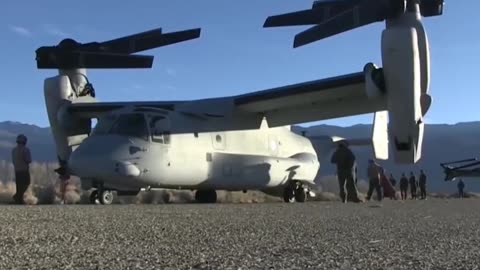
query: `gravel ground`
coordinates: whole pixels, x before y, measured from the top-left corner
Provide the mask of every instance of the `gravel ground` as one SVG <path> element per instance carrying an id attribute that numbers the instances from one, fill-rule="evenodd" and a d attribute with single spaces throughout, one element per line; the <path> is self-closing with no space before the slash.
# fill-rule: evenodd
<path id="1" fill-rule="evenodd" d="M 431 199 L 426 201 L 387 201 L 383 203 L 349 204 L 345 205 L 337 202 L 312 202 L 304 204 L 271 203 L 267 204 L 169 205 L 54 206 L 0 206 L 0 269 L 480 269 L 480 199 L 451 200 Z"/>

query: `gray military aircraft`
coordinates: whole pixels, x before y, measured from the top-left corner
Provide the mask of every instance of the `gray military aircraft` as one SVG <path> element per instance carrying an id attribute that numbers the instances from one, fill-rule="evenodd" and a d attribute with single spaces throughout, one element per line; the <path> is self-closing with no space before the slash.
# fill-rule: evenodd
<path id="1" fill-rule="evenodd" d="M 80 177 L 83 189 L 92 190 L 91 201 L 109 205 L 114 200 L 113 190 L 119 195 L 134 195 L 140 191 L 159 188 L 196 190 L 195 197 L 198 202 L 216 202 L 216 190 L 240 191 L 260 190 L 268 194 L 281 197 L 287 202 L 304 202 L 309 194 L 320 166 L 319 157 L 328 154 L 342 138 L 318 137 L 305 137 L 292 132 L 289 125 L 375 112 L 372 141 L 376 159 L 388 159 L 391 150 L 397 163 L 415 164 L 421 157 L 424 124 L 423 119 L 431 103 L 429 92 L 429 47 L 421 17 L 442 15 L 443 1 L 391 0 L 316 1 L 309 10 L 268 17 L 263 27 L 298 25 L 316 25 L 295 37 L 294 48 L 374 22 L 387 21 L 381 40 L 383 69 L 371 63 L 366 64 L 361 72 L 240 95 L 197 100 L 164 101 L 98 102 L 95 96 L 95 91 L 87 76 L 86 69 L 127 68 L 151 68 L 154 56 L 135 55 L 135 53 L 200 37 L 200 29 L 166 33 L 158 29 L 104 42 L 80 43 L 72 39 L 65 39 L 56 46 L 38 48 L 36 52 L 37 69 L 59 69 L 59 75 L 46 79 L 44 83 L 45 102 L 60 166 L 56 171 L 64 179 L 74 175 Z M 366 141 L 352 139 L 351 144 L 364 145 Z M 92 118 L 98 121 L 92 130 Z"/>
<path id="2" fill-rule="evenodd" d="M 480 162 L 477 158 L 468 159 L 450 162 L 442 163 L 439 165 L 444 169 L 445 177 L 445 181 L 455 181 L 459 177 L 476 177 L 480 178 Z M 454 166 L 454 164 L 464 164 L 462 165 Z"/>

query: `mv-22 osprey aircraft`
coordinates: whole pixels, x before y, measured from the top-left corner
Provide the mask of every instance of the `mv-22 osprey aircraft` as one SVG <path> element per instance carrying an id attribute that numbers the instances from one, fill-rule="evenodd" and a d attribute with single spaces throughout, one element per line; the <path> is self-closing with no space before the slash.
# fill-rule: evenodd
<path id="1" fill-rule="evenodd" d="M 465 177 L 480 178 L 480 160 L 476 158 L 467 159 L 443 163 L 439 165 L 444 169 L 445 177 L 445 181 L 455 181 L 459 177 Z M 454 164 L 459 164 L 455 168 Z"/>
<path id="2" fill-rule="evenodd" d="M 198 202 L 216 202 L 216 190 L 240 191 L 259 190 L 271 195 L 282 197 L 285 202 L 304 202 L 309 194 L 320 166 L 318 157 L 330 153 L 339 139 L 327 137 L 305 137 L 292 132 L 289 125 L 375 112 L 374 128 L 372 138 L 375 155 L 378 159 L 387 159 L 391 150 L 397 163 L 415 164 L 421 157 L 424 124 L 423 119 L 431 103 L 429 92 L 429 46 L 420 17 L 442 15 L 444 1 L 432 0 L 353 0 L 349 1 L 316 1 L 311 9 L 269 17 L 263 27 L 299 25 L 316 25 L 295 37 L 294 47 L 299 47 L 370 23 L 386 21 L 386 27 L 382 34 L 381 45 L 383 69 L 371 63 L 366 64 L 361 72 L 240 95 L 198 100 L 175 101 L 98 102 L 95 97 L 95 91 L 86 74 L 86 69 L 129 68 L 151 68 L 154 56 L 133 55 L 135 53 L 200 37 L 200 29 L 166 33 L 158 29 L 104 42 L 80 43 L 67 38 L 55 46 L 39 48 L 36 52 L 37 68 L 42 69 L 59 69 L 59 75 L 45 79 L 44 90 L 46 106 L 60 166 L 56 171 L 64 180 L 73 175 L 80 177 L 83 189 L 92 190 L 91 203 L 112 204 L 114 191 L 119 195 L 136 195 L 139 191 L 159 188 L 195 190 L 195 197 Z M 96 127 L 91 128 L 92 118 L 97 120 Z"/>

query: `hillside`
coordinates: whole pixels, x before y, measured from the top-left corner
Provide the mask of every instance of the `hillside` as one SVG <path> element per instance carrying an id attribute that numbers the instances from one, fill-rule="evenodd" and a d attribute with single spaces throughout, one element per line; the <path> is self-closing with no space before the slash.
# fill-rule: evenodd
<path id="1" fill-rule="evenodd" d="M 429 190 L 437 192 L 450 192 L 455 191 L 456 183 L 447 183 L 443 181 L 444 176 L 439 163 L 443 162 L 480 156 L 480 122 L 471 122 L 452 125 L 435 124 L 426 126 L 424 144 L 423 158 L 416 166 L 399 166 L 390 161 L 380 162 L 387 170 L 393 172 L 398 178 L 402 171 L 407 173 L 413 170 L 416 175 L 421 168 L 425 170 L 429 178 Z M 47 162 L 56 160 L 52 137 L 49 128 L 41 128 L 36 126 L 14 122 L 0 122 L 0 160 L 10 160 L 10 149 L 14 145 L 16 134 L 21 133 L 27 134 L 34 159 L 40 162 Z M 341 127 L 326 125 L 316 125 L 308 128 L 308 135 L 316 135 L 320 134 L 341 136 L 347 138 L 364 138 L 370 136 L 371 125 L 357 125 L 349 127 Z M 367 161 L 372 155 L 371 147 L 358 147 L 354 149 L 358 159 L 360 177 L 364 178 Z M 319 182 L 322 177 L 334 174 L 334 167 L 327 160 L 321 162 L 321 169 L 319 175 Z M 480 179 L 466 179 L 467 190 L 480 192 Z M 293 126 L 292 130 L 299 132 L 304 128 Z"/>

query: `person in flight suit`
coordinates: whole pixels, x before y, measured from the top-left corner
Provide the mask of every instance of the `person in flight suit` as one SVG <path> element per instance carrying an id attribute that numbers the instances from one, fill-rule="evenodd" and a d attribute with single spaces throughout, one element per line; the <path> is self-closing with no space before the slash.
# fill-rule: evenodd
<path id="1" fill-rule="evenodd" d="M 464 198 L 464 189 L 465 185 L 462 179 L 460 179 L 457 185 L 458 190 L 459 194 L 459 198 Z"/>
<path id="2" fill-rule="evenodd" d="M 411 197 L 412 199 L 416 199 L 417 197 L 417 182 L 415 177 L 413 173 L 414 172 L 410 172 L 409 184 L 410 186 L 411 193 Z"/>
<path id="3" fill-rule="evenodd" d="M 369 161 L 369 165 L 367 170 L 369 179 L 369 191 L 368 189 L 366 200 L 369 201 L 375 188 L 377 195 L 377 200 L 380 201 L 382 200 L 381 179 L 382 168 L 371 159 Z"/>
<path id="4" fill-rule="evenodd" d="M 421 170 L 420 173 L 419 179 L 420 195 L 420 199 L 424 200 L 425 198 L 426 200 L 426 186 L 427 178 L 423 170 Z"/>
<path id="5" fill-rule="evenodd" d="M 27 142 L 27 137 L 22 134 L 17 136 L 16 142 L 17 144 L 12 150 L 12 162 L 14 166 L 15 174 L 16 188 L 16 192 L 13 198 L 15 203 L 20 204 L 24 204 L 24 195 L 28 188 L 30 184 L 30 175 L 29 168 L 31 161 L 31 154 L 29 148 L 26 146 Z"/>
<path id="6" fill-rule="evenodd" d="M 390 174 L 389 180 L 393 188 L 394 187 L 395 189 L 396 184 L 396 180 L 393 175 L 394 174 Z"/>
<path id="7" fill-rule="evenodd" d="M 401 196 L 402 200 L 406 200 L 407 199 L 408 181 L 408 180 L 406 176 L 403 172 L 400 181 L 400 186 Z"/>
<path id="8" fill-rule="evenodd" d="M 346 203 L 347 201 L 360 202 L 360 200 L 358 197 L 358 192 L 355 184 L 356 176 L 356 158 L 352 151 L 349 148 L 347 143 L 343 141 L 338 144 L 337 149 L 332 156 L 331 163 L 336 164 L 337 170 L 337 175 L 339 184 L 340 192 L 340 197 L 342 202 Z"/>

